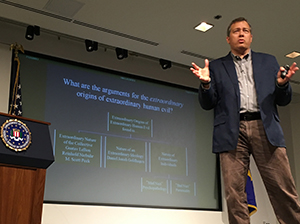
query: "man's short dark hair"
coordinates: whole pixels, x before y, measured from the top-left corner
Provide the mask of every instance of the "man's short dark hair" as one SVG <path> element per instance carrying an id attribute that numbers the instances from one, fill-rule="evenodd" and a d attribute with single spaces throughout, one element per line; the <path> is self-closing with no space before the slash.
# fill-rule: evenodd
<path id="1" fill-rule="evenodd" d="M 249 22 L 243 17 L 239 17 L 233 20 L 232 21 L 228 27 L 227 30 L 227 37 L 229 37 L 231 29 L 231 26 L 235 23 L 244 21 L 247 22 L 250 28 L 250 33 L 251 31 L 251 26 Z"/>

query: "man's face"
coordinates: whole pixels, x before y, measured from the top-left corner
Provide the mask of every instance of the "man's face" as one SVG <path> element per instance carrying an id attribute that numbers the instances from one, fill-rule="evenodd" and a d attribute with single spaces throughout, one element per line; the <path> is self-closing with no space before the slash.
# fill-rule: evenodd
<path id="1" fill-rule="evenodd" d="M 240 21 L 242 22 L 237 22 L 231 25 L 231 29 L 230 32 L 229 37 L 226 38 L 227 41 L 230 46 L 233 53 L 238 54 L 243 54 L 249 50 L 251 45 L 252 39 L 251 29 L 249 25 L 246 21 Z"/>

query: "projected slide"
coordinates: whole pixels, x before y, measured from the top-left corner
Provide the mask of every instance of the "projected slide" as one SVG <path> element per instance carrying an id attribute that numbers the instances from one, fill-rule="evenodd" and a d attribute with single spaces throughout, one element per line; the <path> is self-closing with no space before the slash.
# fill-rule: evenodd
<path id="1" fill-rule="evenodd" d="M 216 168 L 216 158 L 211 152 L 212 114 L 201 110 L 197 98 L 197 92 L 193 90 L 151 81 L 116 72 L 60 62 L 54 59 L 50 60 L 38 55 L 30 56 L 22 55 L 22 79 L 27 76 L 23 89 L 30 89 L 29 93 L 24 93 L 24 106 L 29 99 L 42 100 L 39 114 L 43 114 L 43 120 L 50 122 L 51 135 L 55 157 L 55 163 L 48 169 L 47 174 L 45 197 L 46 201 L 94 204 L 105 204 L 134 206 L 218 209 L 219 204 L 218 179 Z M 39 86 L 33 85 L 29 80 L 42 73 L 45 77 Z M 40 72 L 28 72 L 33 67 L 38 67 Z M 34 116 L 38 111 L 34 111 L 26 116 Z"/>

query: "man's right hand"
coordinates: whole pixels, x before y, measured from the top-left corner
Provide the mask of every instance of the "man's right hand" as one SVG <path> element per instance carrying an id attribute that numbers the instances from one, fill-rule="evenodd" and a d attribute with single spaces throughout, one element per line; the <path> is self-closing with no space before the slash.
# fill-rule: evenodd
<path id="1" fill-rule="evenodd" d="M 194 66 L 189 69 L 200 79 L 200 80 L 203 84 L 208 83 L 212 80 L 210 79 L 209 66 L 209 60 L 207 59 L 205 59 L 205 67 L 203 68 L 201 68 L 194 63 L 191 64 Z"/>

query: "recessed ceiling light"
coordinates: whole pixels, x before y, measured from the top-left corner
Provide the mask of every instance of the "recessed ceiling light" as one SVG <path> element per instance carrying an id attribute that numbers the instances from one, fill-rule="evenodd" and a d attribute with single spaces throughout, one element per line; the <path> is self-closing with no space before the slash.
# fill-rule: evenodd
<path id="1" fill-rule="evenodd" d="M 286 57 L 291 58 L 295 58 L 299 56 L 300 56 L 300 53 L 295 51 L 293 52 L 292 52 L 286 55 Z"/>
<path id="2" fill-rule="evenodd" d="M 200 31 L 205 32 L 207 31 L 213 27 L 214 26 L 205 22 L 201 22 L 201 24 L 199 24 L 199 25 L 195 27 L 195 29 Z"/>

